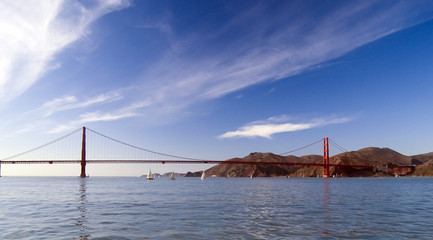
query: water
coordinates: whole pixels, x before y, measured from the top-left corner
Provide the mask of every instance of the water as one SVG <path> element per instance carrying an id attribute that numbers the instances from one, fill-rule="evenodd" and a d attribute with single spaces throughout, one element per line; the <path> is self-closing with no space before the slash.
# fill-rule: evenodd
<path id="1" fill-rule="evenodd" d="M 209 178 L 201 182 L 199 178 L 179 178 L 173 182 L 165 178 L 148 181 L 142 178 L 117 178 L 95 177 L 84 179 L 72 177 L 1 177 L 0 182 L 0 239 L 216 239 L 420 239 L 433 239 L 433 178 L 371 178 L 355 179 L 343 178 L 337 179 L 233 178 L 229 179 Z"/>

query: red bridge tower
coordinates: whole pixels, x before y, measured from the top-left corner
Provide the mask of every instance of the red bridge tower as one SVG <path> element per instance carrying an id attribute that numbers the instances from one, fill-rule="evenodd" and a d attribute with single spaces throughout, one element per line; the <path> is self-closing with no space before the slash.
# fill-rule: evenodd
<path id="1" fill-rule="evenodd" d="M 80 177 L 82 178 L 86 178 L 86 129 L 87 128 L 83 127 L 82 136 L 82 144 L 81 161 L 81 172 Z"/>
<path id="2" fill-rule="evenodd" d="M 323 177 L 325 178 L 329 177 L 329 149 L 328 138 L 324 138 L 324 152 L 323 165 L 324 163 L 323 170 Z"/>

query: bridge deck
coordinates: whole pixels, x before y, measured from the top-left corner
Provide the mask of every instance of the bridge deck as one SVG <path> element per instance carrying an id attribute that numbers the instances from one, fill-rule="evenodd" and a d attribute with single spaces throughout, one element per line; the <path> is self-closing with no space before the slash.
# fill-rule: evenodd
<path id="1" fill-rule="evenodd" d="M 317 166 L 322 167 L 326 165 L 322 163 L 307 163 L 285 162 L 260 162 L 244 161 L 228 160 L 226 161 L 218 160 L 157 160 L 86 160 L 86 163 L 93 164 L 234 164 L 269 165 L 308 166 Z M 29 161 L 25 160 L 18 160 L 14 161 L 8 160 L 6 161 L 0 161 L 1 164 L 74 164 L 81 163 L 81 160 L 33 160 Z M 335 164 L 328 164 L 328 166 L 333 167 L 343 167 L 366 168 L 374 168 L 374 166 L 368 165 L 357 165 Z"/>

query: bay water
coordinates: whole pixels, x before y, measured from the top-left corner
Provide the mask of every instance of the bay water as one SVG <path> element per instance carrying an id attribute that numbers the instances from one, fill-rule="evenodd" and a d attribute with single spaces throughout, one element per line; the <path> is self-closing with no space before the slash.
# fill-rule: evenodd
<path id="1" fill-rule="evenodd" d="M 164 178 L 158 178 L 152 181 L 137 177 L 94 177 L 83 179 L 72 177 L 0 177 L 0 239 L 400 239 L 433 239 L 433 178 L 345 178 L 333 179 L 311 178 L 208 178 L 202 182 L 199 178 L 178 178 L 174 181 Z"/>

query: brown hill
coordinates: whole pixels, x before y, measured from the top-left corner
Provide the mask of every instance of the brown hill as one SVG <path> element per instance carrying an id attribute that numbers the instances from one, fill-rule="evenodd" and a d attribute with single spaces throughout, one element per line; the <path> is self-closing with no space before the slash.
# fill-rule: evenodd
<path id="1" fill-rule="evenodd" d="M 433 160 L 433 152 L 428 153 L 424 154 L 423 154 L 411 156 L 412 165 L 413 164 L 417 165 L 422 164 L 426 164 L 428 162 L 432 162 Z"/>
<path id="2" fill-rule="evenodd" d="M 330 163 L 341 164 L 366 165 L 373 165 L 377 166 L 388 165 L 411 165 L 411 157 L 406 156 L 388 148 L 382 148 L 370 147 L 368 148 L 361 149 L 357 151 L 348 152 L 337 155 L 330 158 Z"/>
<path id="3" fill-rule="evenodd" d="M 183 176 L 186 177 L 201 177 L 202 175 L 202 171 L 197 171 L 199 172 L 188 172 Z"/>
<path id="4" fill-rule="evenodd" d="M 399 153 L 391 149 L 387 148 L 368 147 L 355 151 L 347 152 L 336 155 L 330 158 L 330 164 L 356 165 L 386 166 L 394 166 L 413 165 L 413 158 Z M 371 169 L 347 167 L 330 167 L 330 176 L 337 175 L 347 177 L 362 177 L 387 176 L 388 174 L 381 172 L 376 172 Z M 307 167 L 299 170 L 292 176 L 299 176 L 314 177 L 323 175 L 323 167 Z"/>
<path id="5" fill-rule="evenodd" d="M 206 171 L 206 175 L 211 176 L 213 175 L 219 177 L 250 177 L 251 175 L 255 177 L 270 177 L 287 176 L 294 172 L 301 167 L 297 166 L 277 165 L 266 165 L 244 164 L 219 164 L 207 170 Z M 291 156 L 283 156 L 277 155 L 270 153 L 253 153 L 243 158 L 235 158 L 227 160 L 228 161 L 255 162 L 315 162 L 319 161 L 322 157 L 318 155 L 310 155 L 301 157 Z"/>
<path id="6" fill-rule="evenodd" d="M 356 151 L 341 153 L 330 158 L 330 164 L 360 165 L 387 166 L 417 165 L 419 171 L 415 171 L 412 175 L 419 176 L 433 176 L 433 153 L 422 154 L 413 156 L 406 156 L 388 148 L 382 148 L 370 147 Z M 302 176 L 307 177 L 321 177 L 323 174 L 323 167 L 305 166 L 269 165 L 237 164 L 219 164 L 207 170 L 205 175 L 210 176 L 214 175 L 220 177 L 248 177 L 252 175 L 255 177 L 274 177 L 283 176 L 298 177 Z M 243 158 L 234 158 L 226 161 L 263 162 L 291 162 L 314 163 L 323 163 L 323 156 L 315 155 L 311 155 L 299 157 L 293 156 L 282 156 L 269 153 L 253 153 Z M 348 177 L 386 176 L 386 173 L 379 173 L 375 172 L 371 169 L 347 167 L 330 167 L 330 175 L 337 175 Z"/>
<path id="7" fill-rule="evenodd" d="M 431 160 L 429 160 L 423 163 L 424 166 L 433 166 L 433 159 Z"/>
<path id="8" fill-rule="evenodd" d="M 412 162 L 415 162 L 419 164 L 422 163 L 422 165 L 416 166 L 415 171 L 413 174 L 413 175 L 418 176 L 433 176 L 433 153 L 429 153 L 425 154 L 417 155 L 410 157 L 412 158 Z"/>

